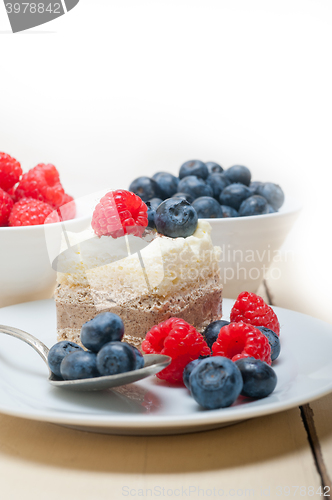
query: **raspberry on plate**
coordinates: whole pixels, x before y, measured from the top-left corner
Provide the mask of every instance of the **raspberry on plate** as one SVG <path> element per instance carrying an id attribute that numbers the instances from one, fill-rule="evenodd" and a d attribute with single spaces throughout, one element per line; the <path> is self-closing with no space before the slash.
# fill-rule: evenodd
<path id="1" fill-rule="evenodd" d="M 212 350 L 213 356 L 223 356 L 235 361 L 242 358 L 253 357 L 271 365 L 271 348 L 267 337 L 254 327 L 241 321 L 237 323 L 233 322 L 221 328 L 217 339 L 212 346 Z"/>
<path id="2" fill-rule="evenodd" d="M 5 226 L 8 224 L 8 220 L 14 203 L 10 195 L 2 189 L 0 187 L 0 226 Z"/>
<path id="3" fill-rule="evenodd" d="M 271 307 L 266 304 L 262 298 L 255 294 L 244 291 L 245 292 L 240 293 L 231 311 L 230 318 L 232 322 L 237 322 L 241 321 L 256 326 L 262 326 L 271 329 L 278 335 L 280 334 L 280 325 L 277 316 Z"/>
<path id="4" fill-rule="evenodd" d="M 22 173 L 22 169 L 20 163 L 15 159 L 6 153 L 0 152 L 0 186 L 3 190 L 7 191 L 13 187 L 19 180 Z"/>
<path id="5" fill-rule="evenodd" d="M 59 174 L 55 166 L 51 164 L 39 164 L 30 170 L 22 176 L 22 178 L 15 191 L 16 199 L 18 200 L 22 198 L 32 198 L 47 203 L 56 209 L 60 207 L 66 202 L 67 196 L 60 182 Z"/>
<path id="6" fill-rule="evenodd" d="M 41 201 L 36 200 L 32 198 L 24 198 L 19 201 L 15 203 L 10 214 L 9 219 L 9 226 L 27 226 L 44 224 L 45 220 L 54 210 L 50 205 Z"/>
<path id="7" fill-rule="evenodd" d="M 155 326 L 146 334 L 146 338 L 142 343 L 142 350 L 147 354 L 165 354 L 172 358 L 171 364 L 156 375 L 159 378 L 175 384 L 183 384 L 183 371 L 186 365 L 200 356 L 210 356 L 210 350 L 201 334 L 192 326 L 185 321 L 179 318 L 169 318 L 169 319 Z"/>
<path id="8" fill-rule="evenodd" d="M 111 236 L 115 238 L 128 234 L 141 237 L 148 224 L 147 207 L 140 197 L 131 192 L 124 190 L 116 190 L 108 193 L 103 197 L 97 205 L 94 211 L 91 224 L 94 231 L 97 236 Z"/>

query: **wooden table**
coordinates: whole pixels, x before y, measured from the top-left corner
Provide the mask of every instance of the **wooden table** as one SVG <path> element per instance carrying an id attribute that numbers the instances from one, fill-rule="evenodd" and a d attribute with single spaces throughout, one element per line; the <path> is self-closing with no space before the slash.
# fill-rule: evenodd
<path id="1" fill-rule="evenodd" d="M 332 394 L 319 400 L 298 408 L 268 416 L 254 419 L 216 430 L 185 435 L 153 437 L 129 437 L 95 434 L 78 431 L 51 424 L 0 415 L 0 499 L 5 500 L 79 500 L 103 500 L 127 498 L 208 498 L 236 497 L 255 498 L 311 497 L 323 499 L 323 493 L 330 495 L 332 468 Z M 267 298 L 266 289 L 259 292 Z"/>

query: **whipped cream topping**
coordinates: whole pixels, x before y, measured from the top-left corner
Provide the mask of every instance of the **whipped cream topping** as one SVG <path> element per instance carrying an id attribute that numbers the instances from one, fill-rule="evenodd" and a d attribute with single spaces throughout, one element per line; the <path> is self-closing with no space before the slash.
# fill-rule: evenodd
<path id="1" fill-rule="evenodd" d="M 214 247 L 210 238 L 211 228 L 209 223 L 200 219 L 193 235 L 186 238 L 170 238 L 154 232 L 147 233 L 143 238 L 128 235 L 115 239 L 109 236 L 96 237 L 91 229 L 78 233 L 67 233 L 62 246 L 62 252 L 57 260 L 58 278 L 58 284 L 70 286 L 89 286 L 93 290 L 103 291 L 119 289 L 133 294 L 137 296 L 146 294 L 159 295 L 165 297 L 182 289 L 186 289 L 195 283 L 206 283 L 215 279 L 219 271 L 220 247 Z"/>

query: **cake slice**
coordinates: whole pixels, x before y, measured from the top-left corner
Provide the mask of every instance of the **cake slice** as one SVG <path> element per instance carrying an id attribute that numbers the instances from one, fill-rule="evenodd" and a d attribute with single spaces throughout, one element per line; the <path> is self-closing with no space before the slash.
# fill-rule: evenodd
<path id="1" fill-rule="evenodd" d="M 213 246 L 210 235 L 211 227 L 205 220 L 199 220 L 195 232 L 189 237 L 171 238 L 147 229 L 140 237 L 128 234 L 115 238 L 111 236 L 96 236 L 92 228 L 79 235 L 66 235 L 73 247 L 61 255 L 62 261 L 57 274 L 57 286 L 55 294 L 58 340 L 69 340 L 79 343 L 81 326 L 101 312 L 113 312 L 121 317 L 125 326 L 124 340 L 139 348 L 147 332 L 155 325 L 171 317 L 180 317 L 201 331 L 211 322 L 221 318 L 222 312 L 222 287 L 218 262 L 221 250 Z"/>

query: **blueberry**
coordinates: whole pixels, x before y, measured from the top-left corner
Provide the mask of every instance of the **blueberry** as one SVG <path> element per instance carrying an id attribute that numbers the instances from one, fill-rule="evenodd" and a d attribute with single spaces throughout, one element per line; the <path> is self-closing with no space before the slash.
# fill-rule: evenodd
<path id="1" fill-rule="evenodd" d="M 257 399 L 266 397 L 273 392 L 277 383 L 277 377 L 274 370 L 266 363 L 254 358 L 243 358 L 236 361 L 235 363 L 240 371 L 243 379 L 243 388 L 241 392 L 241 395 Z"/>
<path id="2" fill-rule="evenodd" d="M 191 393 L 195 400 L 203 407 L 209 409 L 221 408 L 230 406 L 237 398 L 241 392 L 243 385 L 241 374 L 238 368 L 230 359 L 219 356 L 215 356 L 209 358 L 203 359 L 192 371 L 189 378 Z"/>
<path id="3" fill-rule="evenodd" d="M 155 209 L 164 201 L 160 198 L 153 198 L 147 201 L 149 202 L 146 203 L 150 203 L 150 207 L 151 206 Z"/>
<path id="4" fill-rule="evenodd" d="M 136 355 L 132 347 L 128 344 L 124 342 L 109 342 L 103 346 L 97 355 L 97 367 L 100 374 L 104 376 L 109 375 L 113 375 L 134 370 L 136 367 Z"/>
<path id="5" fill-rule="evenodd" d="M 222 212 L 221 207 L 218 201 L 211 197 L 207 196 L 197 198 L 192 205 L 196 211 L 198 218 L 222 218 Z"/>
<path id="6" fill-rule="evenodd" d="M 182 179 L 185 177 L 190 176 L 196 176 L 200 178 L 205 179 L 208 177 L 209 173 L 208 169 L 205 164 L 202 161 L 198 160 L 192 160 L 185 162 L 180 168 L 179 174 L 179 178 Z"/>
<path id="7" fill-rule="evenodd" d="M 183 199 L 187 201 L 191 204 L 194 200 L 194 196 L 193 198 L 190 194 L 179 192 L 175 194 L 174 194 L 172 198 L 174 198 Z"/>
<path id="8" fill-rule="evenodd" d="M 211 174 L 216 173 L 220 173 L 224 170 L 222 166 L 215 162 L 205 162 L 206 167 L 207 166 L 210 175 Z"/>
<path id="9" fill-rule="evenodd" d="M 61 363 L 60 368 L 61 373 L 62 377 L 66 380 L 70 380 L 90 378 L 98 377 L 100 375 L 97 368 L 96 362 L 97 354 L 92 352 L 83 350 L 70 353 L 65 357 Z"/>
<path id="10" fill-rule="evenodd" d="M 232 183 L 241 183 L 247 186 L 249 186 L 251 179 L 251 174 L 250 170 L 246 167 L 241 165 L 235 165 L 231 167 L 224 171 L 225 175 L 230 181 Z"/>
<path id="11" fill-rule="evenodd" d="M 282 189 L 279 185 L 269 182 L 267 182 L 257 188 L 257 194 L 263 196 L 272 207 L 277 210 L 283 205 L 284 201 L 284 194 Z"/>
<path id="12" fill-rule="evenodd" d="M 270 329 L 265 327 L 258 326 L 254 328 L 256 328 L 264 334 L 267 338 L 269 342 L 271 349 L 271 360 L 273 361 L 279 357 L 281 347 L 280 346 L 280 341 L 278 336 L 274 331 Z"/>
<path id="13" fill-rule="evenodd" d="M 145 363 L 144 358 L 141 352 L 135 347 L 129 344 L 128 343 L 133 350 L 135 354 L 136 360 L 135 369 L 138 369 L 143 368 Z"/>
<path id="14" fill-rule="evenodd" d="M 156 198 L 161 197 L 160 189 L 158 183 L 154 179 L 144 176 L 142 176 L 137 178 L 131 183 L 129 187 L 129 191 L 133 192 L 140 197 L 143 201 L 147 201 L 152 198 Z"/>
<path id="15" fill-rule="evenodd" d="M 158 185 L 160 190 L 161 196 L 163 200 L 172 197 L 177 191 L 177 187 L 179 182 L 178 178 L 171 174 L 166 172 L 158 172 L 151 177 L 156 181 Z"/>
<path id="16" fill-rule="evenodd" d="M 268 211 L 269 215 L 271 213 L 275 213 L 278 211 L 276 210 L 269 204 L 267 205 L 268 207 Z"/>
<path id="17" fill-rule="evenodd" d="M 189 379 L 190 375 L 192 371 L 202 360 L 203 359 L 195 359 L 186 365 L 183 372 L 183 381 L 186 387 L 190 390 Z"/>
<path id="18" fill-rule="evenodd" d="M 215 342 L 222 327 L 229 324 L 231 322 L 224 320 L 216 320 L 208 325 L 202 334 L 206 342 L 210 349 L 211 349 L 214 342 Z"/>
<path id="19" fill-rule="evenodd" d="M 219 198 L 220 204 L 230 206 L 235 209 L 239 210 L 241 203 L 247 198 L 252 195 L 250 189 L 246 186 L 240 183 L 235 183 L 226 187 L 222 192 Z"/>
<path id="20" fill-rule="evenodd" d="M 154 229 L 155 225 L 154 221 L 155 211 L 160 204 L 163 200 L 159 198 L 152 198 L 152 199 L 145 202 L 147 206 L 148 210 L 147 209 L 148 221 L 148 227 Z"/>
<path id="21" fill-rule="evenodd" d="M 237 211 L 233 208 L 229 206 L 225 205 L 221 205 L 222 212 L 222 216 L 223 218 L 238 217 L 239 215 Z"/>
<path id="22" fill-rule="evenodd" d="M 51 347 L 48 354 L 48 363 L 50 368 L 53 373 L 59 377 L 61 377 L 60 366 L 62 361 L 69 353 L 77 351 L 83 351 L 82 347 L 77 344 L 73 342 L 67 341 L 60 341 Z"/>
<path id="23" fill-rule="evenodd" d="M 259 181 L 252 181 L 248 186 L 252 193 L 252 195 L 257 194 L 257 190 L 259 186 L 263 185 L 263 182 Z"/>
<path id="24" fill-rule="evenodd" d="M 239 211 L 239 216 L 252 216 L 266 214 L 268 213 L 268 204 L 266 199 L 261 196 L 257 195 L 253 195 L 243 201 L 240 206 Z"/>
<path id="25" fill-rule="evenodd" d="M 191 235 L 195 232 L 197 226 L 198 218 L 196 211 L 187 201 L 174 198 L 170 198 L 159 205 L 156 211 L 155 218 L 155 223 L 157 231 L 162 234 L 173 238 L 180 237 L 187 237 Z"/>
<path id="26" fill-rule="evenodd" d="M 217 199 L 218 200 L 221 193 L 229 184 L 230 186 L 230 181 L 228 180 L 224 174 L 218 173 L 212 173 L 214 174 L 210 174 L 206 180 L 206 183 L 210 185 L 212 189 L 213 193 L 213 197 Z"/>
<path id="27" fill-rule="evenodd" d="M 155 227 L 154 218 L 155 214 L 155 210 L 151 207 L 151 205 L 149 201 L 146 201 L 147 210 L 148 224 L 148 228 L 154 229 Z"/>
<path id="28" fill-rule="evenodd" d="M 105 344 L 111 341 L 119 341 L 122 339 L 124 332 L 124 325 L 120 317 L 114 313 L 107 312 L 101 313 L 91 320 L 83 324 L 81 331 L 81 342 L 86 348 L 94 352 L 98 352 L 102 347 Z"/>
<path id="29" fill-rule="evenodd" d="M 182 192 L 186 193 L 190 195 L 195 199 L 202 196 L 213 196 L 213 191 L 210 185 L 205 182 L 204 180 L 199 178 L 195 176 L 189 176 L 182 179 L 179 183 L 178 188 L 178 192 Z"/>

